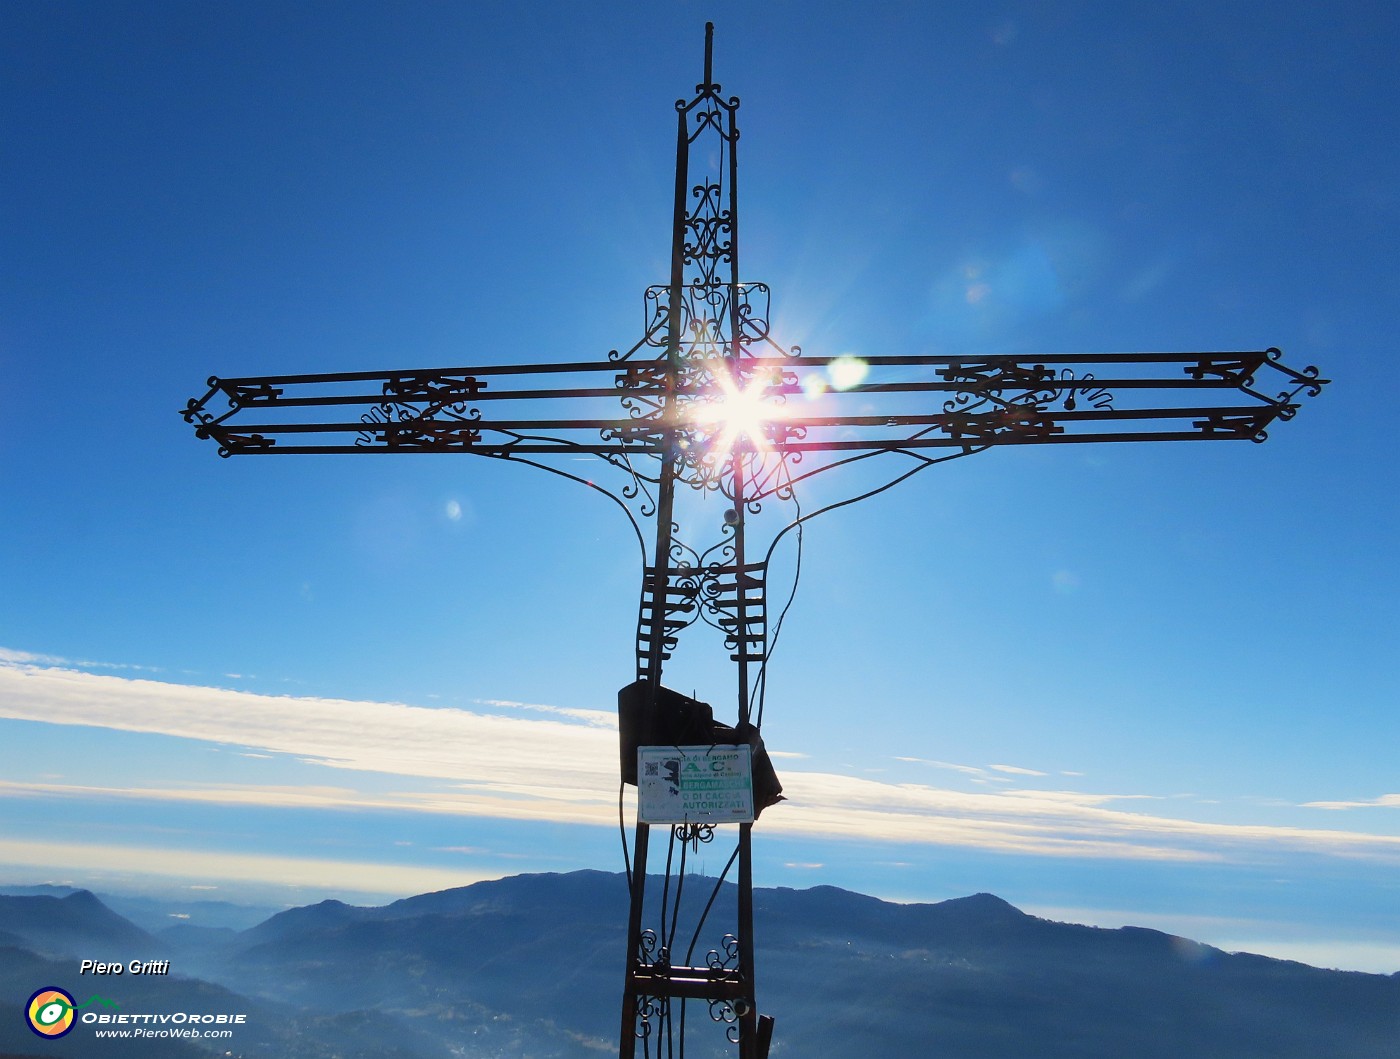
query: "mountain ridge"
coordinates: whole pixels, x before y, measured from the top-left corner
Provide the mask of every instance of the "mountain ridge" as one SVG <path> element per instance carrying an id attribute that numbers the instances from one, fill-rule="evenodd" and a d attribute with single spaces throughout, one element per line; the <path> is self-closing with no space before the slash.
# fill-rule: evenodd
<path id="1" fill-rule="evenodd" d="M 1400 1036 L 1400 977 L 1333 971 L 1252 954 L 1235 954 L 1148 928 L 1101 928 L 1042 920 L 989 893 L 936 902 L 900 904 L 833 887 L 755 889 L 757 969 L 760 1006 L 778 1018 L 773 1054 L 948 1054 L 970 1059 L 1122 1059 L 1318 1059 L 1393 1059 Z M 587 871 L 513 876 L 422 894 L 372 908 L 325 901 L 276 913 L 244 930 L 185 928 L 148 941 L 172 946 L 171 989 L 207 989 L 263 1013 L 279 1012 L 275 1051 L 245 1053 L 277 1057 L 294 1039 L 296 1054 L 437 1059 L 531 1054 L 539 1059 L 583 1059 L 615 1049 L 627 889 L 621 874 Z M 37 917 L 20 902 L 42 902 L 52 936 L 76 937 L 84 924 L 110 938 L 121 918 L 85 891 L 64 897 L 0 898 L 0 939 L 29 946 Z M 717 892 L 711 930 L 695 940 L 695 962 L 716 944 L 733 909 L 734 886 L 687 875 L 682 896 L 687 908 L 698 909 Z M 722 1040 L 686 1048 L 697 1059 L 730 1055 Z M 693 1015 L 705 1025 L 703 1003 Z"/>

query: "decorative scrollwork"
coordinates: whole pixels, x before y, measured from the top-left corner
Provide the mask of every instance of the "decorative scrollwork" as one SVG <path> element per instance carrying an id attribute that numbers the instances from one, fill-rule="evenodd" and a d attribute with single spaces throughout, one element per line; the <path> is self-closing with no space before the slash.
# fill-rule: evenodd
<path id="1" fill-rule="evenodd" d="M 208 424 L 215 421 L 214 415 L 204 410 L 203 401 L 195 398 L 190 398 L 181 414 L 185 422 L 189 424 Z"/>
<path id="2" fill-rule="evenodd" d="M 692 187 L 692 197 L 697 200 L 685 220 L 685 227 L 692 237 L 683 243 L 683 259 L 686 264 L 698 264 L 701 277 L 712 283 L 716 266 L 732 259 L 734 249 L 732 240 L 733 220 L 731 212 L 722 207 L 722 187 L 712 179 Z"/>
<path id="3" fill-rule="evenodd" d="M 647 928 L 641 932 L 638 938 L 637 962 L 644 967 L 661 969 L 670 968 L 670 958 L 669 949 L 660 943 L 656 931 Z"/>
<path id="4" fill-rule="evenodd" d="M 390 414 L 385 405 L 377 405 L 361 415 L 360 421 L 372 427 L 382 425 L 390 421 Z M 356 446 L 367 446 L 375 444 L 377 439 L 375 433 L 371 430 L 362 430 L 357 434 L 355 442 Z"/>
<path id="5" fill-rule="evenodd" d="M 943 402 L 942 409 L 943 413 L 951 413 L 959 411 L 971 411 L 992 401 L 992 397 L 990 393 L 965 390 L 959 390 L 950 398 Z"/>
<path id="6" fill-rule="evenodd" d="M 1096 380 L 1092 373 L 1086 372 L 1078 377 L 1071 368 L 1062 368 L 1054 384 L 1036 388 L 1010 398 L 1007 403 L 1025 406 L 1039 406 L 1059 403 L 1065 411 L 1075 412 L 1081 402 L 1089 405 L 1099 411 L 1112 410 L 1114 399 L 1112 393 L 1103 387 L 1094 384 Z"/>
<path id="7" fill-rule="evenodd" d="M 731 132 L 725 129 L 724 118 L 736 110 L 739 102 L 736 96 L 726 102 L 717 95 L 720 86 L 716 84 L 697 85 L 699 94 L 696 98 L 682 105 L 678 100 L 678 109 L 682 111 L 693 110 L 694 127 L 688 138 L 690 143 L 694 143 L 705 130 L 715 130 L 722 143 L 731 144 L 737 137 L 737 128 Z"/>
<path id="8" fill-rule="evenodd" d="M 640 1039 L 650 1038 L 653 1032 L 653 1021 L 660 1021 L 663 1011 L 663 1006 L 657 997 L 646 995 L 638 996 L 634 1030 L 634 1035 Z"/>
<path id="9" fill-rule="evenodd" d="M 638 473 L 629 459 L 624 453 L 620 461 L 608 460 L 616 465 L 620 466 L 629 473 L 630 479 L 619 489 L 623 500 L 635 500 L 640 496 L 639 512 L 644 518 L 648 518 L 655 513 L 656 503 L 646 484 L 655 481 Z"/>
<path id="10" fill-rule="evenodd" d="M 735 1003 L 725 999 L 714 999 L 709 1001 L 708 1006 L 710 1019 L 714 1022 L 724 1024 L 726 1037 L 730 1042 L 735 1044 L 739 1043 L 741 1035 L 739 1023 L 739 1013 L 736 1009 Z"/>
<path id="11" fill-rule="evenodd" d="M 673 826 L 673 836 L 678 843 L 690 843 L 692 851 L 698 851 L 700 844 L 708 844 L 713 841 L 715 833 L 713 824 L 701 823 L 682 823 Z"/>
<path id="12" fill-rule="evenodd" d="M 706 965 L 713 972 L 728 972 L 737 968 L 739 957 L 739 946 L 738 939 L 732 934 L 725 934 L 722 939 L 719 948 L 711 949 L 706 953 Z"/>

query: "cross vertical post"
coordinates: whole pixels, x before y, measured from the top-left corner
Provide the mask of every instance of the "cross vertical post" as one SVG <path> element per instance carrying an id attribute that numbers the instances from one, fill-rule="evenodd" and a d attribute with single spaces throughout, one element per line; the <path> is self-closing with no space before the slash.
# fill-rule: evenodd
<path id="1" fill-rule="evenodd" d="M 669 598 L 671 534 L 673 522 L 678 438 L 674 429 L 666 431 L 658 487 L 654 567 L 645 577 L 641 624 L 648 630 L 642 674 L 646 715 L 657 713 Z M 684 112 L 678 113 L 670 279 L 666 318 L 664 415 L 673 421 L 676 416 L 676 396 L 681 368 L 681 293 L 684 271 L 685 200 L 688 152 Z M 634 1030 L 638 1014 L 638 994 L 631 987 L 633 954 L 640 950 L 650 826 L 638 819 L 635 824 L 633 866 L 628 877 L 629 907 L 626 941 L 627 964 L 620 1029 L 620 1055 L 627 1058 L 636 1052 Z M 651 616 L 650 625 L 645 624 L 648 611 Z"/>
<path id="2" fill-rule="evenodd" d="M 725 104 L 713 79 L 713 24 L 706 24 L 704 76 L 693 101 L 677 101 L 677 133 L 670 275 L 665 306 L 665 395 L 661 410 L 663 450 L 658 487 L 656 540 L 641 621 L 648 633 L 642 675 L 645 728 L 659 728 L 661 683 L 677 577 L 695 578 L 694 565 L 672 566 L 675 484 L 685 468 L 680 451 L 689 445 L 690 427 L 678 406 L 677 393 L 693 389 L 699 375 L 711 384 L 716 364 L 728 381 L 744 378 L 738 246 L 736 99 Z M 659 1047 L 664 1034 L 668 1053 L 673 1045 L 673 1004 L 685 1005 L 688 993 L 699 989 L 702 999 L 719 999 L 733 1018 L 741 1059 L 758 1059 L 767 1052 L 766 1038 L 760 1046 L 753 984 L 751 823 L 739 823 L 737 919 L 734 937 L 735 962 L 718 994 L 705 969 L 677 964 L 671 950 L 677 938 L 665 930 L 665 895 L 659 948 L 653 950 L 644 934 L 650 825 L 638 817 L 629 880 L 629 908 L 619 1056 L 632 1059 L 639 1039 L 650 1042 L 654 1015 Z M 737 716 L 741 727 L 749 725 L 750 663 L 749 598 L 742 581 L 745 564 L 745 457 L 741 441 L 728 457 L 729 492 L 733 499 L 724 519 L 731 530 L 736 587 L 734 613 Z M 719 138 L 718 173 L 706 166 L 702 182 L 692 187 L 690 158 L 693 144 L 708 130 Z M 674 826 L 669 842 L 697 841 L 700 825 Z"/>

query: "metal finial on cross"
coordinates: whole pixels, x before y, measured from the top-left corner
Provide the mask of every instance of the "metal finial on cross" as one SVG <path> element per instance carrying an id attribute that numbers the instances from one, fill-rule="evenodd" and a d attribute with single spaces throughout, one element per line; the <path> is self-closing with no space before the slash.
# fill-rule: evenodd
<path id="1" fill-rule="evenodd" d="M 714 26 L 712 22 L 707 22 L 705 28 L 704 76 L 704 85 L 711 85 L 713 81 L 712 70 L 713 46 L 713 36 Z"/>
<path id="2" fill-rule="evenodd" d="M 604 360 L 212 379 L 181 413 L 199 437 L 216 441 L 220 455 L 456 452 L 542 468 L 608 496 L 626 515 L 641 547 L 642 569 L 634 680 L 618 693 L 622 781 L 638 785 L 638 814 L 627 874 L 630 892 L 620 1042 L 620 1057 L 683 1054 L 691 1002 L 719 1028 L 744 1059 L 766 1057 L 774 1024 L 755 1003 L 751 837 L 754 818 L 782 797 L 761 737 L 767 669 L 783 620 L 771 621 L 768 574 L 776 548 L 819 515 L 883 491 L 934 465 L 999 446 L 1190 440 L 1264 440 L 1272 422 L 1292 419 L 1303 397 L 1317 395 L 1327 380 L 1283 365 L 1278 350 L 1223 352 L 827 357 L 781 347 L 769 334 L 767 286 L 739 280 L 736 97 L 722 98 L 712 76 L 712 24 L 707 24 L 703 80 L 692 99 L 678 101 L 670 282 L 646 289 L 644 333 L 631 347 Z M 718 629 L 735 668 L 734 724 L 717 721 L 710 705 L 664 688 L 661 676 L 683 632 L 701 621 Z M 711 841 L 726 822 L 736 827 L 734 853 L 705 900 L 684 893 L 687 851 Z M 852 494 L 805 513 L 798 502 L 804 481 L 840 468 Z M 647 874 L 651 826 L 667 824 L 665 872 L 658 895 Z M 689 787 L 681 772 L 698 762 L 719 776 Z M 731 869 L 737 872 L 734 908 L 715 909 Z M 684 504 L 682 486 L 719 503 Z M 580 456 L 597 462 L 597 474 L 574 474 Z M 732 918 L 733 930 L 706 929 L 712 918 Z M 602 485 L 604 466 L 618 484 Z"/>

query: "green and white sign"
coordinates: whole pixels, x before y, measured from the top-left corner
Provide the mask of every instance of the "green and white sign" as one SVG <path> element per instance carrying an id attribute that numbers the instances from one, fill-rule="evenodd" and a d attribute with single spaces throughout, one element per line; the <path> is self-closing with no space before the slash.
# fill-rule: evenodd
<path id="1" fill-rule="evenodd" d="M 639 821 L 649 824 L 748 822 L 754 821 L 751 750 L 747 744 L 702 746 L 643 746 L 638 748 Z"/>

